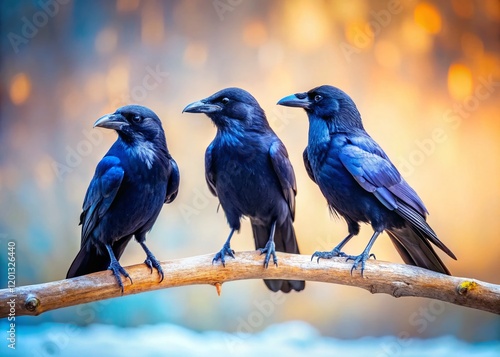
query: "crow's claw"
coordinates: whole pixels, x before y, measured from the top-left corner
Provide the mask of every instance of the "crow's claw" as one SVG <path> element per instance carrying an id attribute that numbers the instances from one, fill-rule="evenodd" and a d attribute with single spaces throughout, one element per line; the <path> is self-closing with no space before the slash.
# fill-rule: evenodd
<path id="1" fill-rule="evenodd" d="M 331 251 L 327 251 L 323 252 L 317 251 L 311 256 L 311 262 L 316 256 L 317 258 L 317 259 L 318 264 L 320 259 L 330 259 L 334 257 L 347 257 L 346 253 L 341 252 L 339 248 L 335 248 Z"/>
<path id="2" fill-rule="evenodd" d="M 266 255 L 264 261 L 264 266 L 267 270 L 269 262 L 271 256 L 273 257 L 273 261 L 275 266 L 277 267 L 278 265 L 278 260 L 276 256 L 275 248 L 275 244 L 274 241 L 270 240 L 270 242 L 269 240 L 264 248 L 259 248 L 260 254 L 266 253 Z"/>
<path id="3" fill-rule="evenodd" d="M 124 290 L 124 286 L 122 281 L 121 278 L 122 275 L 130 280 L 131 284 L 133 283 L 132 279 L 131 278 L 125 269 L 121 266 L 117 260 L 115 260 L 110 263 L 108 270 L 111 270 L 117 281 L 123 295 Z"/>
<path id="4" fill-rule="evenodd" d="M 222 248 L 214 257 L 212 261 L 212 264 L 220 260 L 224 268 L 225 266 L 225 257 L 226 255 L 231 257 L 235 259 L 234 252 L 235 254 L 234 250 L 231 249 L 229 244 L 226 243 Z"/>
<path id="5" fill-rule="evenodd" d="M 151 275 L 153 272 L 153 268 L 155 268 L 160 276 L 161 277 L 160 282 L 161 283 L 162 282 L 164 278 L 164 274 L 159 261 L 151 254 L 147 254 L 147 257 L 144 263 L 150 268 Z"/>
<path id="6" fill-rule="evenodd" d="M 353 270 L 357 270 L 357 268 L 361 262 L 361 274 L 362 278 L 364 276 L 365 262 L 371 258 L 372 256 L 375 260 L 376 258 L 374 254 L 369 254 L 364 252 L 358 256 L 354 256 L 348 255 L 346 261 L 352 260 L 355 262 L 354 263 L 351 269 L 351 276 L 353 271 Z"/>

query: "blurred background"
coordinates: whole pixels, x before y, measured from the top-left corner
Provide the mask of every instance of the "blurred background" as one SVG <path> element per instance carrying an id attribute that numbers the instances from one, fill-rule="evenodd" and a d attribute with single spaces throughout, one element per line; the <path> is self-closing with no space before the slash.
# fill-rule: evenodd
<path id="1" fill-rule="evenodd" d="M 78 221 L 84 196 L 97 164 L 117 137 L 112 131 L 91 128 L 96 119 L 124 104 L 135 103 L 151 107 L 162 119 L 170 151 L 181 169 L 181 192 L 172 204 L 165 206 L 147 242 L 160 261 L 217 252 L 230 232 L 222 212 L 204 184 L 204 151 L 216 133 L 208 117 L 180 113 L 188 103 L 208 96 L 224 87 L 237 86 L 252 92 L 266 112 L 271 125 L 287 147 L 298 180 L 296 230 L 302 254 L 331 249 L 346 235 L 346 222 L 330 217 L 325 200 L 316 185 L 306 176 L 301 154 L 307 143 L 308 121 L 303 110 L 275 106 L 281 97 L 327 83 L 345 90 L 357 104 L 368 132 L 376 139 L 424 201 L 431 214 L 427 220 L 444 243 L 458 256 L 457 262 L 440 253 L 453 274 L 499 284 L 500 177 L 500 2 L 496 0 L 408 1 L 267 1 L 221 0 L 159 1 L 121 0 L 111 1 L 26 0 L 1 2 L 0 237 L 1 288 L 6 286 L 7 243 L 16 242 L 17 286 L 63 279 L 79 248 L 80 232 Z M 441 338 L 448 335 L 454 340 L 477 345 L 489 341 L 497 346 L 500 339 L 500 318 L 492 314 L 419 298 L 393 298 L 350 287 L 310 282 L 304 291 L 281 296 L 278 303 L 271 303 L 271 294 L 260 280 L 225 283 L 220 298 L 211 286 L 194 286 L 158 291 L 49 312 L 40 316 L 17 318 L 20 348 L 28 340 L 38 344 L 32 355 L 64 355 L 63 344 L 54 331 L 65 330 L 63 337 L 73 345 L 98 325 L 111 335 L 104 325 L 135 329 L 170 323 L 193 333 L 216 331 L 232 336 L 256 336 L 270 329 L 278 336 L 291 329 L 314 329 L 317 336 L 345 340 L 372 337 L 391 338 L 387 354 L 380 341 L 375 343 L 375 354 L 402 355 L 420 345 L 408 346 L 408 338 Z M 380 260 L 402 262 L 386 235 L 381 236 L 372 250 Z M 237 251 L 254 249 L 250 226 L 246 220 L 231 246 Z M 125 266 L 142 262 L 145 256 L 139 245 L 130 243 L 120 262 Z M 372 233 L 370 226 L 362 226 L 360 234 L 344 250 L 359 255 Z M 75 336 L 60 326 L 83 326 Z M 282 323 L 293 323 L 282 329 L 272 327 Z"/>

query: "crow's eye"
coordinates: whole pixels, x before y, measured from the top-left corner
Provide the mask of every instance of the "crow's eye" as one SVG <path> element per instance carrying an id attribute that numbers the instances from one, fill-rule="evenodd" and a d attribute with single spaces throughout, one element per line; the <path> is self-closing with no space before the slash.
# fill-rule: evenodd
<path id="1" fill-rule="evenodd" d="M 316 95 L 314 98 L 315 102 L 318 102 L 322 100 L 324 98 L 320 95 Z"/>
<path id="2" fill-rule="evenodd" d="M 225 97 L 225 99 L 224 97 L 221 101 L 222 104 L 226 105 L 229 101 L 229 99 Z"/>
<path id="3" fill-rule="evenodd" d="M 138 123 L 138 124 L 142 122 L 143 120 L 143 118 L 141 116 L 137 115 L 132 118 L 132 119 L 134 123 Z"/>

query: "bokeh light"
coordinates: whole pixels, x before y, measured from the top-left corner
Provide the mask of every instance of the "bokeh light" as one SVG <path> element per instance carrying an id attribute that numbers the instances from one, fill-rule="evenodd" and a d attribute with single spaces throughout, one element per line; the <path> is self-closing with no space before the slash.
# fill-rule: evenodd
<path id="1" fill-rule="evenodd" d="M 285 6 L 286 32 L 287 37 L 290 43 L 299 50 L 307 52 L 317 49 L 325 42 L 329 31 L 328 20 L 325 13 L 312 3 L 303 1 L 297 2 L 287 2 Z"/>
<path id="2" fill-rule="evenodd" d="M 472 74 L 469 68 L 461 63 L 455 63 L 450 66 L 448 73 L 448 88 L 451 96 L 456 100 L 462 100 L 471 95 L 473 83 L 472 82 Z"/>
<path id="3" fill-rule="evenodd" d="M 432 4 L 424 2 L 422 2 L 418 4 L 417 3 L 414 13 L 415 22 L 429 33 L 432 34 L 436 34 L 440 32 L 442 24 L 441 23 L 441 16 L 436 6 Z"/>
<path id="4" fill-rule="evenodd" d="M 31 89 L 31 83 L 29 78 L 27 74 L 23 73 L 19 73 L 14 76 L 11 81 L 10 90 L 10 98 L 13 104 L 17 105 L 21 105 L 27 100 L 30 95 Z"/>

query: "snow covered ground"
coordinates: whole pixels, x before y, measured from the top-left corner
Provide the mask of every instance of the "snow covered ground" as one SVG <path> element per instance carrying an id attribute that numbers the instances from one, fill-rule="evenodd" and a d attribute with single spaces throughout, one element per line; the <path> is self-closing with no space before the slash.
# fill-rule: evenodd
<path id="1" fill-rule="evenodd" d="M 500 356 L 500 341 L 495 341 L 472 344 L 464 342 L 450 336 L 427 340 L 413 339 L 403 339 L 392 336 L 378 338 L 368 337 L 356 340 L 342 340 L 321 336 L 315 328 L 303 322 L 290 322 L 271 326 L 259 333 L 249 335 L 245 334 L 231 334 L 217 331 L 197 332 L 172 324 L 145 325 L 134 328 L 122 328 L 109 325 L 91 325 L 87 327 L 78 327 L 73 325 L 49 323 L 36 326 L 21 326 L 16 332 L 16 350 L 7 347 L 8 341 L 2 338 L 0 349 L 0 356 L 32 356 L 36 357 L 55 356 L 118 356 L 122 357 L 153 356 L 256 356 L 277 355 L 289 357 L 300 356 L 336 356 L 413 357 L 456 356 L 489 357 Z"/>

